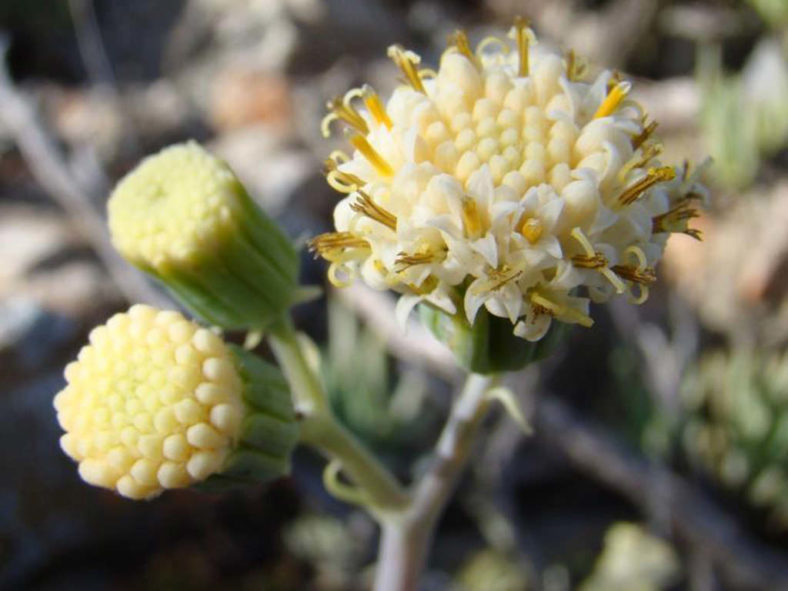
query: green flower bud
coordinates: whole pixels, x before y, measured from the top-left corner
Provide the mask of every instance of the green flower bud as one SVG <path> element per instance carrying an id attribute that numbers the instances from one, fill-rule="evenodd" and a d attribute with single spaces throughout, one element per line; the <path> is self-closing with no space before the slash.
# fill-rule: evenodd
<path id="1" fill-rule="evenodd" d="M 206 322 L 230 329 L 264 329 L 273 321 L 282 316 L 297 299 L 298 256 L 293 246 L 275 223 L 258 208 L 227 164 L 215 158 L 194 141 L 169 147 L 145 159 L 117 185 L 108 202 L 109 223 L 113 244 L 128 261 L 162 281 L 187 308 Z"/>
<path id="2" fill-rule="evenodd" d="M 60 438 L 62 450 L 79 463 L 79 475 L 90 484 L 116 490 L 120 494 L 133 499 L 152 498 L 166 489 L 184 487 L 197 483 L 236 483 L 240 481 L 263 481 L 281 476 L 289 472 L 290 455 L 299 437 L 288 386 L 277 369 L 241 349 L 226 345 L 217 335 L 174 312 L 137 305 L 90 332 L 90 343 L 81 349 L 77 360 L 66 367 L 67 386 L 53 399 L 59 422 L 66 433 Z"/>

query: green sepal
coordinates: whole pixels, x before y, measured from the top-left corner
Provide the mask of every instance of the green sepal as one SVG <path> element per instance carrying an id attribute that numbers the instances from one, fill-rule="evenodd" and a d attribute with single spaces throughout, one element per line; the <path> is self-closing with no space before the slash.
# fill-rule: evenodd
<path id="1" fill-rule="evenodd" d="M 241 208 L 237 217 L 215 244 L 209 245 L 193 261 L 173 263 L 159 268 L 142 268 L 160 281 L 180 303 L 202 321 L 231 330 L 265 330 L 303 298 L 303 292 L 298 283 L 299 259 L 296 249 L 276 223 L 265 215 L 246 193 L 239 183 L 237 189 Z"/>
<path id="2" fill-rule="evenodd" d="M 221 473 L 213 475 L 195 487 L 208 492 L 218 492 L 250 484 L 259 484 L 287 476 L 290 472 L 291 456 L 299 440 L 299 425 L 293 407 L 290 391 L 286 380 L 278 368 L 237 345 L 230 345 L 244 386 L 243 391 L 246 413 L 241 424 L 238 441 L 228 457 Z"/>
<path id="3" fill-rule="evenodd" d="M 514 335 L 512 323 L 508 319 L 495 316 L 484 309 L 480 310 L 472 327 L 461 314 L 450 315 L 425 304 L 420 304 L 419 311 L 421 321 L 432 333 L 452 351 L 458 364 L 466 370 L 481 374 L 488 374 L 519 370 L 531 363 L 544 358 L 553 352 L 563 339 L 567 331 L 567 324 L 554 321 L 546 335 L 538 341 L 531 342 Z"/>

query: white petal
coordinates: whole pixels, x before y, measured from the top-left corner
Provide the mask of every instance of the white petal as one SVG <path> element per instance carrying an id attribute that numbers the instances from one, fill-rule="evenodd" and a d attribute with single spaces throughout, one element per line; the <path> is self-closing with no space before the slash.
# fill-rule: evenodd
<path id="1" fill-rule="evenodd" d="M 539 210 L 539 216 L 544 226 L 544 229 L 550 231 L 554 228 L 560 216 L 565 202 L 561 199 L 554 199 L 544 204 Z"/>
<path id="2" fill-rule="evenodd" d="M 561 259 L 563 255 L 560 241 L 553 235 L 542 236 L 539 244 L 542 249 L 551 256 L 557 259 Z"/>
<path id="3" fill-rule="evenodd" d="M 474 251 L 478 252 L 491 267 L 497 268 L 498 264 L 498 250 L 495 238 L 490 232 L 483 237 L 471 243 L 471 247 Z"/>
<path id="4" fill-rule="evenodd" d="M 403 294 L 398 300 L 395 309 L 395 317 L 398 324 L 402 330 L 406 330 L 408 319 L 415 306 L 423 300 L 423 296 L 411 294 Z"/>
<path id="5" fill-rule="evenodd" d="M 494 196 L 494 183 L 490 168 L 488 164 L 483 164 L 480 168 L 473 172 L 466 182 L 467 193 L 476 200 L 478 204 L 483 210 L 487 211 L 492 203 Z"/>
<path id="6" fill-rule="evenodd" d="M 469 323 L 473 324 L 478 311 L 488 298 L 489 292 L 474 289 L 474 286 L 481 280 L 477 279 L 470 285 L 466 291 L 464 299 L 464 311 Z"/>
<path id="7" fill-rule="evenodd" d="M 526 319 L 517 323 L 513 331 L 515 335 L 529 341 L 534 342 L 543 338 L 550 326 L 552 318 L 546 314 L 542 314 L 532 318 L 525 317 Z"/>

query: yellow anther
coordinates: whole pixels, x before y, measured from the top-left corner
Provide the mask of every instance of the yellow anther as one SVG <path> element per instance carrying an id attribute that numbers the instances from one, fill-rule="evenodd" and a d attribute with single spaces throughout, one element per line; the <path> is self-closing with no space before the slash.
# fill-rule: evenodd
<path id="1" fill-rule="evenodd" d="M 656 216 L 652 219 L 652 233 L 659 233 L 669 232 L 678 233 L 684 233 L 698 240 L 702 240 L 702 234 L 700 230 L 687 227 L 689 220 L 699 217 L 698 210 L 685 201 L 663 214 Z"/>
<path id="2" fill-rule="evenodd" d="M 593 326 L 594 322 L 590 317 L 575 309 L 555 302 L 537 292 L 532 292 L 530 296 L 530 300 L 537 312 L 550 315 L 561 320 L 578 324 L 587 328 Z"/>
<path id="3" fill-rule="evenodd" d="M 514 19 L 514 31 L 519 60 L 518 65 L 518 77 L 524 77 L 529 75 L 529 40 L 528 31 L 529 21 L 519 16 Z"/>
<path id="4" fill-rule="evenodd" d="M 384 125 L 390 130 L 393 124 L 382 103 L 378 94 L 373 90 L 371 86 L 365 84 L 362 88 L 362 97 L 369 112 L 378 123 Z"/>
<path id="5" fill-rule="evenodd" d="M 625 285 L 621 280 L 611 269 L 607 267 L 608 262 L 606 258 L 602 253 L 596 252 L 591 243 L 579 227 L 575 227 L 570 234 L 581 246 L 585 252 L 585 255 L 577 255 L 571 258 L 574 266 L 584 268 L 594 269 L 601 273 L 613 286 L 618 294 L 625 292 Z"/>
<path id="6" fill-rule="evenodd" d="M 430 245 L 425 244 L 414 253 L 399 252 L 395 264 L 395 269 L 399 272 L 403 271 L 413 266 L 418 265 L 428 264 L 441 261 L 445 258 L 446 252 L 445 248 L 434 250 Z"/>
<path id="7" fill-rule="evenodd" d="M 479 210 L 477 202 L 469 196 L 465 196 L 462 200 L 462 219 L 466 235 L 473 239 L 481 237 L 483 233 L 483 222 Z"/>
<path id="8" fill-rule="evenodd" d="M 638 267 L 630 265 L 614 265 L 611 268 L 615 273 L 625 280 L 644 285 L 655 281 L 656 277 L 654 269 L 649 267 Z"/>
<path id="9" fill-rule="evenodd" d="M 673 167 L 666 166 L 664 167 L 649 169 L 647 175 L 639 180 L 629 187 L 624 190 L 618 199 L 619 204 L 623 206 L 629 205 L 635 201 L 647 190 L 658 183 L 673 180 L 675 177 L 675 171 Z"/>
<path id="10" fill-rule="evenodd" d="M 657 121 L 652 121 L 644 126 L 643 130 L 636 136 L 633 137 L 631 141 L 633 150 L 637 150 L 653 133 L 656 129 L 658 125 Z"/>
<path id="11" fill-rule="evenodd" d="M 567 78 L 571 81 L 579 81 L 585 74 L 587 69 L 587 65 L 583 59 L 578 57 L 572 49 L 570 49 L 567 54 Z"/>
<path id="12" fill-rule="evenodd" d="M 341 254 L 348 249 L 369 249 L 369 243 L 364 239 L 357 235 L 350 232 L 330 232 L 316 236 L 309 244 L 309 250 L 330 261 L 335 261 L 342 258 Z"/>
<path id="13" fill-rule="evenodd" d="M 393 214 L 375 203 L 368 194 L 362 191 L 358 191 L 359 196 L 356 202 L 351 205 L 351 209 L 389 228 L 395 232 L 397 228 L 397 218 Z"/>
<path id="14" fill-rule="evenodd" d="M 400 69 L 405 76 L 408 83 L 417 91 L 426 94 L 426 91 L 422 83 L 417 67 L 421 60 L 419 56 L 414 52 L 405 50 L 401 45 L 393 45 L 388 48 L 388 55 Z"/>
<path id="15" fill-rule="evenodd" d="M 625 81 L 617 83 L 609 92 L 607 96 L 597 110 L 593 117 L 595 119 L 608 116 L 614 112 L 629 93 L 631 89 L 631 83 Z"/>
<path id="16" fill-rule="evenodd" d="M 540 221 L 536 218 L 528 218 L 521 224 L 520 233 L 527 239 L 530 244 L 534 244 L 539 240 L 543 233 L 543 227 Z"/>
<path id="17" fill-rule="evenodd" d="M 465 31 L 457 29 L 453 34 L 449 35 L 448 44 L 458 52 L 466 57 L 475 65 L 479 67 L 480 65 L 475 54 L 471 49 L 468 37 Z"/>
<path id="18" fill-rule="evenodd" d="M 391 177 L 393 174 L 393 170 L 386 160 L 376 151 L 365 137 L 358 133 L 349 133 L 348 138 L 349 142 L 360 152 L 380 175 L 386 177 Z"/>

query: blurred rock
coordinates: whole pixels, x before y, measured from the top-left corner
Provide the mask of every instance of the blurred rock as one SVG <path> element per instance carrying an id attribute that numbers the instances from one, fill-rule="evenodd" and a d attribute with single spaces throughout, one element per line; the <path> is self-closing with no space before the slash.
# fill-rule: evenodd
<path id="1" fill-rule="evenodd" d="M 303 150 L 288 146 L 283 135 L 264 125 L 256 125 L 238 130 L 219 137 L 211 144 L 210 149 L 223 158 L 231 165 L 250 193 L 263 207 L 269 213 L 273 215 L 280 213 L 294 190 L 314 171 L 315 164 L 311 156 Z"/>
<path id="2" fill-rule="evenodd" d="M 48 213 L 32 206 L 14 205 L 0 206 L 0 253 L 3 253 L 3 265 L 0 265 L 0 297 L 8 295 L 25 274 L 39 261 L 73 245 L 76 239 L 75 235 L 66 225 L 62 217 L 53 213 Z"/>
<path id="3" fill-rule="evenodd" d="M 258 123 L 264 123 L 276 128 L 289 128 L 292 114 L 292 104 L 289 85 L 285 77 L 274 74 L 235 67 L 231 67 L 217 75 L 211 92 L 212 96 L 209 108 L 209 118 L 214 128 L 221 132 L 227 132 Z"/>
<path id="4" fill-rule="evenodd" d="M 7 253 L 3 258 L 4 264 L 0 266 L 0 303 L 15 300 L 27 300 L 42 308 L 65 316 L 83 318 L 93 318 L 110 304 L 120 302 L 120 294 L 96 260 L 85 258 L 84 246 L 68 226 L 62 216 L 29 206 L 10 205 L 0 207 L 0 253 Z"/>

